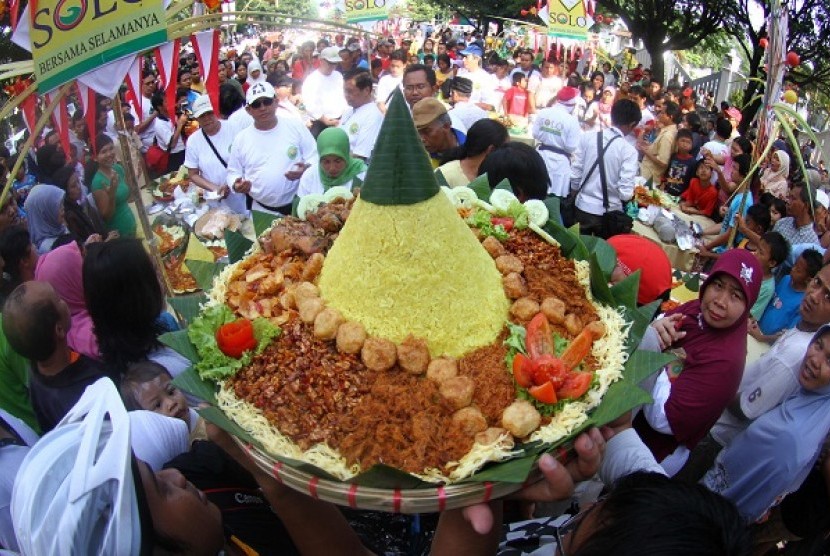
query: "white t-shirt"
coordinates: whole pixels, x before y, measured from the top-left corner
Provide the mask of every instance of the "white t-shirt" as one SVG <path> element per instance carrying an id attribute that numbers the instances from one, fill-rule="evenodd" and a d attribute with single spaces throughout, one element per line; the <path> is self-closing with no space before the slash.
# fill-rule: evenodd
<path id="1" fill-rule="evenodd" d="M 356 109 L 349 107 L 344 114 L 339 125 L 348 135 L 352 154 L 365 158 L 369 158 L 374 148 L 383 119 L 383 115 L 375 102 L 369 102 Z"/>
<path id="2" fill-rule="evenodd" d="M 387 104 L 391 101 L 391 96 L 395 89 L 400 87 L 402 82 L 402 75 L 398 78 L 388 74 L 381 77 L 378 83 L 375 97 L 377 102 Z"/>
<path id="3" fill-rule="evenodd" d="M 165 150 L 167 147 L 176 129 L 176 122 L 171 120 L 166 121 L 157 117 L 154 121 L 155 138 L 159 147 Z M 179 137 L 175 145 L 171 148 L 170 153 L 178 153 L 185 150 L 185 142 L 183 137 Z"/>
<path id="4" fill-rule="evenodd" d="M 150 123 L 139 136 L 141 138 L 143 149 L 146 153 L 146 149 L 150 147 L 153 143 L 154 135 L 155 132 L 153 123 Z M 142 114 L 141 119 L 136 119 L 136 126 L 138 125 L 143 121 L 149 118 L 154 111 L 152 107 L 151 100 L 141 95 L 141 100 Z"/>
<path id="5" fill-rule="evenodd" d="M 495 106 L 495 98 L 496 80 L 495 76 L 480 68 L 473 72 L 468 71 L 465 67 L 458 71 L 457 76 L 469 79 L 473 82 L 473 90 L 470 97 L 470 102 L 474 103 L 485 103 Z"/>
<path id="6" fill-rule="evenodd" d="M 278 120 L 276 127 L 266 131 L 250 126 L 237 135 L 233 141 L 228 168 L 227 183 L 231 188 L 238 177 L 250 181 L 252 185 L 250 195 L 258 202 L 271 207 L 278 207 L 291 203 L 297 190 L 299 180 L 289 181 L 284 174 L 300 163 L 312 164 L 317 160 L 316 142 L 306 127 L 298 120 L 286 118 Z"/>
<path id="7" fill-rule="evenodd" d="M 537 108 L 544 108 L 548 106 L 550 102 L 555 99 L 559 91 L 564 86 L 564 80 L 558 76 L 553 76 L 548 78 L 542 78 L 539 82 L 537 87 L 534 91 L 534 95 Z"/>
<path id="8" fill-rule="evenodd" d="M 468 129 L 475 123 L 480 120 L 488 118 L 488 113 L 484 110 L 471 102 L 457 102 L 452 109 L 447 112 L 461 121 L 465 128 Z"/>
<path id="9" fill-rule="evenodd" d="M 319 70 L 315 70 L 308 76 L 303 84 L 302 97 L 306 110 L 312 119 L 319 119 L 324 116 L 330 118 L 340 118 L 348 106 L 345 99 L 343 88 L 343 78 L 340 72 L 334 71 L 328 76 L 323 75 Z"/>
<path id="10" fill-rule="evenodd" d="M 184 165 L 190 169 L 198 169 L 201 175 L 207 180 L 217 185 L 225 184 L 227 180 L 227 169 L 217 157 L 207 142 L 204 131 L 200 129 L 191 135 L 186 145 Z M 210 136 L 210 140 L 226 164 L 229 162 L 231 146 L 234 137 L 233 131 L 227 122 L 221 122 L 221 127 L 215 135 Z M 231 191 L 227 199 L 223 200 L 222 204 L 237 213 L 244 214 L 246 210 L 245 195 Z"/>
<path id="11" fill-rule="evenodd" d="M 233 112 L 226 120 L 233 132 L 234 137 L 235 136 L 253 124 L 253 118 L 247 111 L 245 107 L 241 107 Z"/>
<path id="12" fill-rule="evenodd" d="M 528 71 L 530 72 L 524 70 L 520 67 L 515 67 L 510 73 L 511 80 L 516 73 L 523 73 L 528 79 L 528 84 L 527 89 L 534 92 L 539 85 L 542 80 L 541 74 L 538 69 L 532 68 Z M 511 83 L 512 86 L 512 80 Z"/>
<path id="13" fill-rule="evenodd" d="M 319 162 L 314 162 L 304 173 L 300 180 L 296 195 L 302 197 L 311 194 L 320 194 L 324 193 L 325 189 L 320 178 Z M 351 190 L 353 184 L 353 180 L 342 185 Z M 365 178 L 365 171 L 356 176 L 362 180 Z"/>

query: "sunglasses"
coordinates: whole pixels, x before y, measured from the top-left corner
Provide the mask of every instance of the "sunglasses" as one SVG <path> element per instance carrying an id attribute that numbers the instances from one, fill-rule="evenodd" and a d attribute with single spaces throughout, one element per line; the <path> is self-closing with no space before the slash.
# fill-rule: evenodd
<path id="1" fill-rule="evenodd" d="M 248 105 L 253 109 L 258 109 L 263 105 L 267 107 L 272 105 L 275 99 L 266 97 L 266 98 L 257 99 Z"/>

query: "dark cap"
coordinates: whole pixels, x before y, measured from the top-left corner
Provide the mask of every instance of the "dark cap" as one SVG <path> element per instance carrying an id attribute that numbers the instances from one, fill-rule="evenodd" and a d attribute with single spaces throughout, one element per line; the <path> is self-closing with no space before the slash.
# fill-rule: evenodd
<path id="1" fill-rule="evenodd" d="M 471 80 L 467 78 L 463 77 L 456 77 L 452 79 L 451 90 L 456 91 L 463 94 L 471 94 L 473 90 L 473 84 Z"/>

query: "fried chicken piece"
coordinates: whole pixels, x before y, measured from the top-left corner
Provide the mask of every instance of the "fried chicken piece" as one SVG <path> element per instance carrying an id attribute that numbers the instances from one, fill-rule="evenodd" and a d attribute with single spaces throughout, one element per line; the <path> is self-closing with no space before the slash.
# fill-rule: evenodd
<path id="1" fill-rule="evenodd" d="M 440 358 L 436 358 L 430 361 L 427 371 L 427 378 L 436 382 L 440 383 L 450 378 L 452 378 L 458 375 L 458 361 L 452 358 L 442 357 Z"/>
<path id="2" fill-rule="evenodd" d="M 550 323 L 555 324 L 560 324 L 564 322 L 566 314 L 566 307 L 564 302 L 560 299 L 553 297 L 548 297 L 543 300 L 541 306 L 541 310 L 545 315 Z"/>
<path id="3" fill-rule="evenodd" d="M 305 324 L 312 324 L 318 315 L 324 308 L 324 302 L 318 297 L 301 298 L 297 299 L 295 296 L 300 318 Z"/>
<path id="4" fill-rule="evenodd" d="M 575 336 L 579 334 L 582 331 L 583 325 L 581 318 L 577 314 L 573 313 L 568 313 L 565 318 L 564 325 L 567 331 L 571 334 Z"/>
<path id="5" fill-rule="evenodd" d="M 422 339 L 417 339 L 410 334 L 401 344 L 397 346 L 397 352 L 398 364 L 405 370 L 411 374 L 420 375 L 426 373 L 430 360 L 430 356 L 428 346 L 426 341 Z"/>
<path id="6" fill-rule="evenodd" d="M 531 403 L 525 400 L 516 400 L 502 412 L 502 426 L 510 432 L 514 437 L 523 438 L 527 436 L 539 427 L 541 420 L 541 415 Z"/>
<path id="7" fill-rule="evenodd" d="M 299 299 L 304 298 L 315 297 L 319 297 L 319 290 L 317 286 L 310 282 L 304 281 L 297 285 L 294 289 L 294 294 L 295 302 L 299 304 Z"/>
<path id="8" fill-rule="evenodd" d="M 280 270 L 272 271 L 272 272 L 261 281 L 258 286 L 258 293 L 265 295 L 273 295 L 281 288 L 284 282 L 284 278 L 283 274 Z"/>
<path id="9" fill-rule="evenodd" d="M 486 430 L 487 428 L 487 422 L 485 417 L 477 407 L 469 406 L 456 411 L 452 416 L 453 423 L 459 425 L 466 434 L 473 436 Z"/>
<path id="10" fill-rule="evenodd" d="M 325 308 L 318 313 L 314 320 L 314 328 L 313 332 L 315 337 L 325 340 L 331 340 L 335 339 L 339 327 L 345 320 L 338 310 L 331 308 Z"/>
<path id="11" fill-rule="evenodd" d="M 540 305 L 530 297 L 523 297 L 516 300 L 510 307 L 510 314 L 514 316 L 521 321 L 530 321 L 540 310 Z"/>
<path id="12" fill-rule="evenodd" d="M 475 442 L 482 445 L 491 445 L 498 442 L 498 446 L 507 449 L 512 449 L 514 445 L 514 441 L 513 438 L 509 432 L 503 428 L 495 427 L 491 427 L 486 429 L 486 430 L 475 435 Z"/>
<path id="13" fill-rule="evenodd" d="M 482 245 L 491 257 L 495 259 L 508 253 L 507 252 L 503 245 L 501 241 L 496 238 L 492 236 L 488 236 L 482 243 Z"/>
<path id="14" fill-rule="evenodd" d="M 495 263 L 498 270 L 504 275 L 515 272 L 516 273 L 520 273 L 524 270 L 524 266 L 520 259 L 513 255 L 503 255 L 495 258 Z"/>
<path id="15" fill-rule="evenodd" d="M 528 292 L 527 286 L 525 281 L 521 274 L 513 272 L 508 274 L 503 277 L 503 288 L 508 298 L 512 299 L 516 299 L 527 296 Z"/>
<path id="16" fill-rule="evenodd" d="M 361 358 L 363 362 L 369 370 L 378 371 L 385 371 L 390 369 L 395 365 L 397 358 L 397 350 L 395 344 L 388 340 L 380 338 L 368 338 L 364 343 L 361 350 Z"/>
<path id="17" fill-rule="evenodd" d="M 325 258 L 321 253 L 313 253 L 308 259 L 305 264 L 302 272 L 301 279 L 304 282 L 312 282 L 318 275 L 322 269 Z"/>
<path id="18" fill-rule="evenodd" d="M 471 404 L 475 386 L 473 380 L 467 376 L 458 376 L 444 380 L 440 385 L 439 392 L 456 410 L 469 406 Z"/>
<path id="19" fill-rule="evenodd" d="M 365 329 L 360 323 L 352 321 L 347 321 L 340 325 L 337 330 L 336 339 L 336 345 L 338 350 L 342 353 L 355 354 L 360 352 L 366 340 L 367 335 Z"/>

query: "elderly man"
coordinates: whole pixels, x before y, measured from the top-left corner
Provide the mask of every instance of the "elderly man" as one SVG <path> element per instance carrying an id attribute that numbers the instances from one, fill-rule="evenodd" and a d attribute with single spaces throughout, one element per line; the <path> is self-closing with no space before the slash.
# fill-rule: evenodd
<path id="1" fill-rule="evenodd" d="M 458 71 L 457 75 L 468 79 L 472 82 L 473 88 L 470 98 L 471 102 L 488 111 L 494 109 L 494 102 L 493 98 L 496 86 L 495 78 L 481 67 L 481 63 L 483 54 L 481 47 L 476 44 L 471 44 L 470 46 L 459 53 L 463 58 L 463 63 L 464 67 Z"/>
<path id="2" fill-rule="evenodd" d="M 341 60 L 338 47 L 327 47 L 321 51 L 319 61 L 319 67 L 310 74 L 303 83 L 302 99 L 307 112 L 312 119 L 311 126 L 311 133 L 315 137 L 324 129 L 328 127 L 337 126 L 341 117 L 347 106 L 343 90 L 343 75 L 335 70 Z"/>
<path id="3" fill-rule="evenodd" d="M 344 114 L 339 125 L 348 135 L 352 156 L 366 160 L 370 159 L 383 119 L 383 114 L 373 98 L 373 80 L 368 72 L 362 71 L 351 76 L 344 81 L 344 93 L 349 107 Z"/>
<path id="4" fill-rule="evenodd" d="M 231 149 L 226 183 L 236 192 L 251 195 L 254 209 L 273 213 L 290 214 L 292 201 L 298 186 L 298 180 L 311 162 L 317 159 L 316 142 L 300 121 L 292 118 L 277 118 L 274 108 L 275 91 L 268 82 L 251 85 L 247 94 L 247 110 L 254 120 L 253 125 L 246 128 L 235 137 Z"/>
<path id="5" fill-rule="evenodd" d="M 538 148 L 547 168 L 551 183 L 548 193 L 560 197 L 567 197 L 570 188 L 571 158 L 578 145 L 582 135 L 580 124 L 573 114 L 578 94 L 578 89 L 571 87 L 564 87 L 557 92 L 556 102 L 552 107 L 543 109 L 538 112 L 532 126 L 532 136 L 540 143 Z"/>
<path id="6" fill-rule="evenodd" d="M 437 168 L 440 164 L 441 156 L 448 150 L 464 144 L 466 137 L 463 133 L 452 127 L 452 121 L 444 104 L 434 98 L 425 98 L 416 103 L 412 110 L 413 120 L 425 148 L 430 156 L 433 168 Z"/>
<path id="7" fill-rule="evenodd" d="M 467 130 L 477 121 L 488 118 L 487 112 L 475 104 L 471 102 L 471 96 L 473 89 L 473 84 L 471 80 L 464 77 L 454 77 L 451 83 L 451 100 L 453 107 L 450 111 L 450 116 L 461 122 Z"/>
<path id="8" fill-rule="evenodd" d="M 243 194 L 230 191 L 227 182 L 227 166 L 234 135 L 233 128 L 218 118 L 208 95 L 202 95 L 193 103 L 193 115 L 199 123 L 200 129 L 191 135 L 186 146 L 184 164 L 188 170 L 188 178 L 194 184 L 223 198 L 222 205 L 236 213 L 242 214 L 246 212 L 245 198 Z"/>

